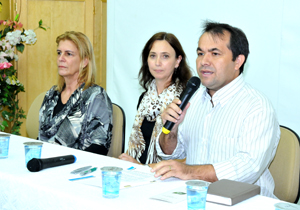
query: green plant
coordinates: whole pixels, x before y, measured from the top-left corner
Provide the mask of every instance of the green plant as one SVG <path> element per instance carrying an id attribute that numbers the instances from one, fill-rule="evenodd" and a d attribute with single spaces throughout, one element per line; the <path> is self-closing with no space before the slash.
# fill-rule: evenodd
<path id="1" fill-rule="evenodd" d="M 6 27 L 0 31 L 0 114 L 0 131 L 4 131 L 6 128 L 6 131 L 13 134 L 20 135 L 20 129 L 22 122 L 19 120 L 26 118 L 24 110 L 19 106 L 19 102 L 18 95 L 21 92 L 25 92 L 24 85 L 19 82 L 18 77 L 18 71 L 14 68 L 13 63 L 18 60 L 18 55 L 17 57 L 16 51 L 23 52 L 26 44 L 29 45 L 33 45 L 37 40 L 34 30 L 24 30 L 22 23 L 18 22 L 19 20 L 19 15 L 17 15 L 14 20 L 0 20 L 0 24 Z M 41 19 L 37 28 L 41 28 L 46 30 L 42 23 Z"/>

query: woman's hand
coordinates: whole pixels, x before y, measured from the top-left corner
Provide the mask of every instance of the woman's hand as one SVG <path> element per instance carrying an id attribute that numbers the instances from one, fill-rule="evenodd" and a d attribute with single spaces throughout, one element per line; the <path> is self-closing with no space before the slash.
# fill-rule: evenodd
<path id="1" fill-rule="evenodd" d="M 137 161 L 137 160 L 125 153 L 124 153 L 120 155 L 119 158 L 119 159 L 131 162 L 139 164 L 142 164 Z"/>

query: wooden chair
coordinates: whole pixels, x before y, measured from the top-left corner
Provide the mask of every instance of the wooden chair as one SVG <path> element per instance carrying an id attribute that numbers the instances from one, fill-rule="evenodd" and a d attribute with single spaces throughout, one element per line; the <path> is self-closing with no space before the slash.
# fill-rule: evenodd
<path id="1" fill-rule="evenodd" d="M 299 136 L 292 130 L 284 126 L 280 126 L 281 134 L 280 140 L 278 146 L 274 159 L 270 165 L 269 169 L 274 179 L 275 183 L 275 188 L 274 192 L 275 196 L 282 200 L 293 203 L 297 203 L 299 198 L 299 177 L 300 157 Z"/>
<path id="2" fill-rule="evenodd" d="M 125 114 L 122 108 L 118 105 L 113 103 L 113 121 L 112 138 L 110 148 L 108 154 L 108 156 L 118 158 L 119 155 L 124 152 L 125 138 Z"/>

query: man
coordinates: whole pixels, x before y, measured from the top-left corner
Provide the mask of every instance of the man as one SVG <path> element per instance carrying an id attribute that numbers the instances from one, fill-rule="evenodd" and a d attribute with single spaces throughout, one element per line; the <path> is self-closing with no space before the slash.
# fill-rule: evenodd
<path id="1" fill-rule="evenodd" d="M 206 22 L 203 34 L 199 39 L 197 51 L 198 56 L 196 61 L 198 74 L 203 84 L 194 95 L 183 112 L 177 105 L 181 103 L 179 99 L 175 99 L 162 114 L 162 119 L 174 122 L 174 127 L 168 135 L 162 133 L 156 144 L 159 155 L 166 160 L 155 165 L 152 170 L 156 177 L 161 176 L 161 180 L 173 176 L 184 180 L 199 179 L 212 182 L 222 179 L 228 179 L 260 185 L 262 195 L 273 197 L 274 182 L 268 168 L 275 154 L 280 136 L 280 131 L 275 112 L 267 98 L 257 91 L 244 81 L 242 72 L 249 53 L 248 42 L 244 33 L 239 29 L 226 24 L 211 22 Z M 186 157 L 186 164 L 168 159 L 182 159 Z"/>

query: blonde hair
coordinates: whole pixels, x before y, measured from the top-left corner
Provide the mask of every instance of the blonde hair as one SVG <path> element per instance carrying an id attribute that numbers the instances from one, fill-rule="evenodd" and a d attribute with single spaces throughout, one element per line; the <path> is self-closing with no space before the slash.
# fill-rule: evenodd
<path id="1" fill-rule="evenodd" d="M 57 46 L 60 43 L 58 42 L 68 40 L 73 42 L 77 48 L 79 52 L 80 60 L 81 60 L 79 69 L 78 84 L 85 83 L 84 90 L 86 89 L 95 83 L 95 77 L 96 69 L 95 58 L 92 45 L 88 37 L 84 34 L 80 32 L 70 31 L 68 31 L 63 34 L 58 36 L 56 39 Z M 65 81 L 63 77 L 59 75 L 58 76 L 58 80 L 57 87 L 56 89 L 60 92 L 62 91 L 65 85 Z M 88 59 L 88 64 L 83 68 L 84 64 L 84 59 Z"/>

